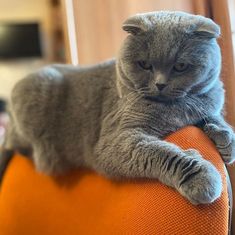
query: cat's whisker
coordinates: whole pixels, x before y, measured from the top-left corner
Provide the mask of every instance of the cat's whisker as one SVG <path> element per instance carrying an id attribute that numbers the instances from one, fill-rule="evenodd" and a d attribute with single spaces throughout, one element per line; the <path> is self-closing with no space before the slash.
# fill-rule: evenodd
<path id="1" fill-rule="evenodd" d="M 121 117 L 123 113 L 124 113 L 128 106 L 128 109 L 131 102 L 132 103 L 133 101 L 138 99 L 138 97 L 140 98 L 139 92 L 138 94 L 136 90 L 135 90 L 129 93 L 128 94 L 125 98 L 127 100 L 126 105 L 127 106 L 122 106 L 119 110 L 118 108 L 118 112 L 117 112 L 112 116 L 112 120 L 116 120 L 120 117 Z"/>
<path id="2" fill-rule="evenodd" d="M 132 102 L 134 98 L 135 99 L 140 95 L 136 92 L 132 92 L 130 93 L 126 96 L 126 98 L 128 102 Z"/>
<path id="3" fill-rule="evenodd" d="M 139 102 L 139 98 L 140 99 L 144 96 L 141 94 L 136 94 L 136 96 L 132 97 L 130 98 L 132 99 L 127 98 L 128 102 L 127 103 L 128 106 L 129 104 L 134 105 L 138 100 Z M 134 103 L 132 102 L 135 101 Z"/>
<path id="4" fill-rule="evenodd" d="M 171 91 L 170 95 L 178 97 L 183 97 L 187 95 L 187 93 L 183 90 L 179 89 L 175 89 Z"/>
<path id="5" fill-rule="evenodd" d="M 191 111 L 197 114 L 200 119 L 201 119 L 207 124 L 206 118 L 204 118 L 208 115 L 207 114 L 206 110 L 203 109 L 203 104 L 199 102 L 201 101 L 197 100 L 199 99 L 195 100 L 192 96 L 188 96 L 187 99 L 192 102 L 189 103 L 191 104 L 187 103 L 187 107 L 190 108 Z M 202 107 L 199 110 L 198 106 Z"/>

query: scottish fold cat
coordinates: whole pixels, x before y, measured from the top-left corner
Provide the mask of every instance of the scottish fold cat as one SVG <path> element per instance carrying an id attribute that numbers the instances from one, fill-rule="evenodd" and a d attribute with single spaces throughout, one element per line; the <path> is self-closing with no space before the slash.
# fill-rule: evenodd
<path id="1" fill-rule="evenodd" d="M 130 17 L 123 24 L 123 29 L 129 33 L 122 45 L 117 59 L 88 67 L 75 67 L 67 65 L 53 65 L 42 69 L 30 75 L 17 83 L 12 92 L 10 108 L 11 121 L 1 158 L 1 175 L 14 149 L 27 150 L 32 152 L 32 158 L 37 170 L 49 174 L 61 174 L 71 169 L 84 166 L 93 169 L 99 173 L 111 178 L 119 179 L 132 178 L 149 178 L 158 179 L 163 183 L 176 189 L 193 204 L 204 204 L 213 202 L 220 196 L 222 189 L 221 176 L 211 163 L 203 159 L 199 152 L 193 149 L 184 150 L 173 144 L 162 140 L 165 136 L 187 125 L 195 125 L 201 128 L 216 145 L 225 163 L 232 163 L 235 158 L 235 136 L 233 130 L 224 120 L 222 113 L 222 109 L 224 102 L 224 94 L 223 85 L 219 78 L 221 65 L 221 58 L 220 49 L 216 40 L 220 34 L 220 28 L 211 20 L 201 16 L 178 12 L 151 12 Z"/>

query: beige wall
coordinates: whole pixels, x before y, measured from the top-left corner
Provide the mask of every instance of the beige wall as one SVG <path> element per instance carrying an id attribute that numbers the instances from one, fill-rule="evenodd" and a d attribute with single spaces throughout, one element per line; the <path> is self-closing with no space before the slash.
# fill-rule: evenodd
<path id="1" fill-rule="evenodd" d="M 2 62 L 0 60 L 0 99 L 1 97 L 7 99 L 8 99 L 10 95 L 10 93 L 15 83 L 22 78 L 33 71 L 36 70 L 41 67 L 45 64 L 45 61 L 41 60 L 20 60 L 22 61 Z"/>
<path id="2" fill-rule="evenodd" d="M 8 98 L 11 90 L 15 83 L 21 78 L 30 72 L 36 69 L 49 61 L 51 54 L 51 49 L 50 34 L 51 30 L 50 15 L 49 0 L 0 0 L 0 21 L 14 22 L 23 21 L 25 22 L 30 21 L 37 21 L 41 22 L 42 36 L 44 40 L 43 47 L 46 60 L 19 60 L 6 62 L 0 60 L 0 97 L 4 97 Z"/>

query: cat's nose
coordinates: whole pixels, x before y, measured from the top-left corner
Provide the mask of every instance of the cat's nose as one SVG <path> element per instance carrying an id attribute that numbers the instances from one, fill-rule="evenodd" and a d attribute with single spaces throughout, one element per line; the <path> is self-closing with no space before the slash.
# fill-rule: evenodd
<path id="1" fill-rule="evenodd" d="M 166 84 L 160 84 L 156 83 L 157 88 L 161 91 L 162 90 L 166 87 Z"/>

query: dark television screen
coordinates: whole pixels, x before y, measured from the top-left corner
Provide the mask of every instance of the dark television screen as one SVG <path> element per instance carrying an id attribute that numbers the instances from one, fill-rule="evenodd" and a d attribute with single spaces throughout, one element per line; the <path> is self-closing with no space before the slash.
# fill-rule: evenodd
<path id="1" fill-rule="evenodd" d="M 18 24 L 14 23 L 0 23 L 0 59 L 4 59 L 32 57 L 41 57 L 42 55 L 41 47 L 40 43 L 39 26 L 37 23 L 22 23 Z"/>

